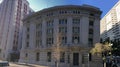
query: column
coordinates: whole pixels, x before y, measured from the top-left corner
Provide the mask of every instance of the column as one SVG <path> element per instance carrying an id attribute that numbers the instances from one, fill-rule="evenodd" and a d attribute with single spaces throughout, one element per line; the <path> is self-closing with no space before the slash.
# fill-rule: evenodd
<path id="1" fill-rule="evenodd" d="M 96 17 L 98 18 L 95 18 L 94 25 L 94 29 L 93 27 L 94 31 L 93 34 L 94 32 L 93 39 L 93 44 L 100 42 L 100 18 Z"/>
<path id="2" fill-rule="evenodd" d="M 22 39 L 22 49 L 21 50 L 25 49 L 26 41 L 26 26 L 23 26 L 23 30 Z"/>
<path id="3" fill-rule="evenodd" d="M 42 43 L 43 47 L 46 47 L 46 23 L 45 18 L 42 23 Z"/>
<path id="4" fill-rule="evenodd" d="M 57 40 L 59 28 L 59 20 L 60 19 L 56 18 L 54 20 L 54 44 L 57 44 Z"/>
<path id="5" fill-rule="evenodd" d="M 72 17 L 68 17 L 67 20 L 67 43 L 70 44 L 72 43 Z"/>
<path id="6" fill-rule="evenodd" d="M 89 20 L 88 16 L 82 16 L 80 22 L 81 22 L 80 25 L 80 39 L 83 47 L 84 46 L 88 46 L 88 38 L 89 26 Z"/>

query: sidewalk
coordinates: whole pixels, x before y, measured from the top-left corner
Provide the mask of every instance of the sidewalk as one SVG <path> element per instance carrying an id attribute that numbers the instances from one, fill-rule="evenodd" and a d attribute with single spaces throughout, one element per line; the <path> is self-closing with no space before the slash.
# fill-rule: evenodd
<path id="1" fill-rule="evenodd" d="M 33 64 L 20 63 L 14 62 L 16 63 L 10 62 L 10 67 L 50 67 L 48 66 L 44 66 Z"/>

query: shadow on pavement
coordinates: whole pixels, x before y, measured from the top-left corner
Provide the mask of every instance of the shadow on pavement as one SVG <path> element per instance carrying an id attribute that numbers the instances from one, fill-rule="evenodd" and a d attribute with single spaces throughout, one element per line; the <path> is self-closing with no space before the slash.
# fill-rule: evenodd
<path id="1" fill-rule="evenodd" d="M 50 66 L 41 65 L 31 64 L 27 63 L 23 63 L 15 62 L 11 62 L 14 64 L 23 66 L 28 67 L 48 67 Z"/>
<path id="2" fill-rule="evenodd" d="M 26 64 L 21 64 L 17 63 L 17 65 L 22 65 L 30 67 L 37 67 L 32 65 Z"/>

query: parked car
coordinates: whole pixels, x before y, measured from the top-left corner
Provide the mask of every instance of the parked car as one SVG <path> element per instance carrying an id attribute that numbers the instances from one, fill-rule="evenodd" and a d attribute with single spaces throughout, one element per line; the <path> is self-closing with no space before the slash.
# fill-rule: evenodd
<path id="1" fill-rule="evenodd" d="M 120 56 L 115 56 L 113 59 L 117 66 L 118 67 L 120 67 Z"/>
<path id="2" fill-rule="evenodd" d="M 0 61 L 0 67 L 8 67 L 9 66 L 9 62 L 7 61 Z"/>

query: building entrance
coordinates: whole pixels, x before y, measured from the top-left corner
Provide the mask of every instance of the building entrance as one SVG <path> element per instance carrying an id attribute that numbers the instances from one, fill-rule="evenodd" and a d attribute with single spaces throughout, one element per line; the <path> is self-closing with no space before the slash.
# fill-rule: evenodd
<path id="1" fill-rule="evenodd" d="M 79 64 L 79 53 L 73 53 L 73 64 L 74 66 L 78 66 Z"/>

